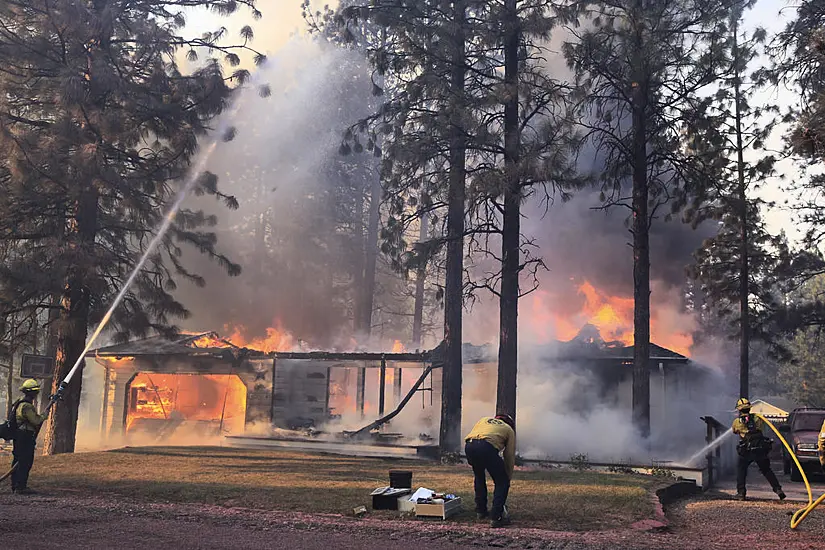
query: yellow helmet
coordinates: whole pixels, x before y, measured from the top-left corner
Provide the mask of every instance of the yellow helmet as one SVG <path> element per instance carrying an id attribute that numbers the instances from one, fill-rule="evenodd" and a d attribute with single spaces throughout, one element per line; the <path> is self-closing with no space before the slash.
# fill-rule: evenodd
<path id="1" fill-rule="evenodd" d="M 739 411 L 745 410 L 751 408 L 751 404 L 749 400 L 746 398 L 740 398 L 737 402 L 736 406 L 736 410 Z"/>
<path id="2" fill-rule="evenodd" d="M 40 384 L 37 380 L 33 379 L 26 379 L 20 387 L 20 391 L 25 393 L 34 392 L 39 392 L 41 389 Z"/>

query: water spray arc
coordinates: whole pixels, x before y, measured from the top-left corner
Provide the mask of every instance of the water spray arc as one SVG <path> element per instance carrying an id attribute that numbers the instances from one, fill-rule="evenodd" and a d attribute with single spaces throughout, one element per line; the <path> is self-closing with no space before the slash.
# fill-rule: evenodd
<path id="1" fill-rule="evenodd" d="M 231 141 L 234 137 L 236 131 L 225 123 L 220 125 L 215 132 L 216 136 L 200 155 L 198 160 L 193 167 L 191 173 L 164 218 L 156 233 L 122 288 L 89 339 L 84 349 L 67 375 L 61 382 L 56 392 L 51 398 L 44 412 L 48 412 L 55 402 L 61 399 L 63 393 L 97 339 L 112 317 L 113 313 L 125 296 L 151 255 L 160 243 L 173 222 L 177 213 L 190 192 L 195 186 L 200 176 L 218 145 L 219 141 Z M 228 114 L 225 120 L 231 120 L 238 112 L 248 96 L 243 96 Z M 259 79 L 258 74 L 251 80 L 252 87 L 256 87 Z"/>
<path id="2" fill-rule="evenodd" d="M 155 235 L 117 296 L 88 341 L 84 349 L 65 378 L 61 381 L 56 392 L 52 396 L 43 414 L 47 414 L 57 401 L 61 400 L 63 393 L 99 336 L 110 320 L 114 311 L 121 302 L 144 266 L 170 227 L 177 213 L 201 174 L 218 143 L 217 138 L 204 150 L 189 177 L 165 216 Z M 15 471 L 17 463 L 12 468 L 0 477 L 0 482 L 6 479 Z"/>
<path id="3" fill-rule="evenodd" d="M 809 514 L 812 511 L 825 500 L 825 493 L 814 502 L 810 485 L 804 469 L 792 449 L 792 448 L 778 430 L 768 419 L 761 415 L 757 414 L 755 416 L 759 418 L 767 424 L 780 440 L 789 453 L 801 474 L 808 494 L 808 505 L 796 511 L 792 517 L 790 523 L 791 529 L 796 529 Z"/>
<path id="4" fill-rule="evenodd" d="M 210 157 L 217 145 L 217 140 L 214 140 L 200 156 L 199 160 L 195 166 L 191 175 L 179 193 L 175 201 L 169 209 L 156 233 L 120 291 L 91 336 L 87 341 L 86 345 L 69 372 L 61 382 L 56 392 L 51 398 L 45 410 L 47 411 L 53 406 L 55 402 L 61 399 L 63 393 L 99 336 L 110 320 L 114 311 L 121 302 L 144 266 L 170 227 L 178 211 L 194 186 Z"/>
<path id="5" fill-rule="evenodd" d="M 697 452 L 684 462 L 684 465 L 688 466 L 692 466 L 700 459 L 706 456 L 711 451 L 721 444 L 729 437 L 733 435 L 732 429 L 728 428 L 725 432 Z"/>

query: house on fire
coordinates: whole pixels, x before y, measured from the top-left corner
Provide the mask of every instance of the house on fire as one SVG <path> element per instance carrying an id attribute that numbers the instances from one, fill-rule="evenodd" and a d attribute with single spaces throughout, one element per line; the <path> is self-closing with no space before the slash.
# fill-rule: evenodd
<path id="1" fill-rule="evenodd" d="M 401 390 L 402 370 L 421 371 L 428 363 L 429 353 L 330 353 L 324 352 L 266 353 L 237 347 L 213 333 L 198 333 L 167 339 L 160 336 L 92 350 L 87 355 L 87 361 L 95 361 L 103 370 L 103 385 L 100 426 L 103 437 L 141 432 L 163 436 L 185 423 L 189 430 L 209 434 L 242 433 L 252 426 L 260 425 L 294 429 L 320 425 L 332 417 L 350 411 L 384 413 L 387 378 L 397 401 Z M 368 370 L 381 372 L 380 380 L 383 388 L 375 411 L 368 411 L 365 393 Z"/>
<path id="2" fill-rule="evenodd" d="M 264 353 L 235 346 L 211 332 L 169 338 L 157 337 L 96 349 L 87 354 L 87 361 L 96 363 L 104 371 L 100 426 L 103 437 L 141 432 L 164 436 L 185 423 L 188 431 L 209 434 L 239 434 L 257 425 L 296 429 L 319 426 L 335 416 L 350 415 L 372 421 L 395 407 L 407 392 L 420 392 L 422 404 L 439 411 L 443 344 L 426 353 L 338 353 L 316 352 Z M 522 352 L 522 360 L 530 364 L 529 370 L 522 366 L 521 372 L 572 377 L 588 387 L 576 395 L 583 398 L 562 405 L 571 412 L 605 404 L 629 410 L 633 348 L 606 343 L 586 329 L 575 339 Z M 714 372 L 691 361 L 687 357 L 653 344 L 649 363 L 653 430 L 671 402 L 695 399 L 717 382 Z M 464 394 L 468 400 L 495 402 L 496 350 L 493 346 L 464 345 L 465 379 Z"/>

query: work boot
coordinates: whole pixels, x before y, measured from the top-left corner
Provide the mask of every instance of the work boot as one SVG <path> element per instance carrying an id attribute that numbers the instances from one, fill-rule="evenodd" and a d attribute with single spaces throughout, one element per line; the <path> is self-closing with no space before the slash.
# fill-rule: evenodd
<path id="1" fill-rule="evenodd" d="M 777 495 L 781 501 L 786 499 L 786 495 L 783 491 L 781 487 L 778 487 L 774 489 L 774 491 Z"/>
<path id="2" fill-rule="evenodd" d="M 738 492 L 735 498 L 737 499 L 735 500 L 746 501 L 746 493 L 744 492 Z"/>
<path id="3" fill-rule="evenodd" d="M 491 528 L 500 528 L 505 526 L 510 525 L 511 521 L 509 517 L 504 516 L 498 519 L 493 519 L 491 522 Z"/>
<path id="4" fill-rule="evenodd" d="M 478 512 L 476 513 L 478 521 L 479 520 L 485 520 L 489 518 L 489 512 L 485 511 L 481 512 Z"/>
<path id="5" fill-rule="evenodd" d="M 26 488 L 18 489 L 16 490 L 16 494 L 21 495 L 32 495 L 37 494 L 37 492 L 27 487 Z"/>

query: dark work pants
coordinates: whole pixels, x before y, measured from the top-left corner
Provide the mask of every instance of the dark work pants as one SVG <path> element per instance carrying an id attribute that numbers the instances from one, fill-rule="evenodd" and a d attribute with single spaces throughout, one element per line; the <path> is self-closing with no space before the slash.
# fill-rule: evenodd
<path id="1" fill-rule="evenodd" d="M 497 449 L 487 441 L 481 440 L 470 440 L 465 445 L 465 455 L 474 472 L 474 486 L 476 511 L 480 513 L 487 513 L 488 492 L 486 482 L 486 473 L 488 471 L 494 483 L 494 490 L 491 514 L 493 519 L 501 519 L 509 490 L 510 482 L 504 462 Z"/>
<path id="2" fill-rule="evenodd" d="M 769 483 L 774 490 L 782 488 L 775 474 L 772 470 L 770 464 L 770 459 L 765 455 L 761 455 L 755 456 L 749 452 L 739 456 L 737 466 L 737 492 L 744 495 L 746 491 L 746 480 L 748 468 L 752 462 L 755 462 L 759 470 Z"/>
<path id="3" fill-rule="evenodd" d="M 20 431 L 13 441 L 13 457 L 12 466 L 17 465 L 16 470 L 12 473 L 11 478 L 12 490 L 15 491 L 27 488 L 29 474 L 33 464 L 35 452 L 36 440 L 36 435 L 30 432 Z"/>

